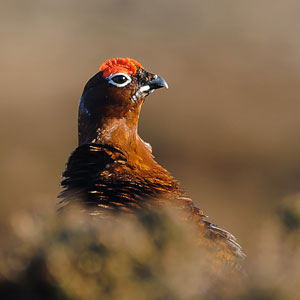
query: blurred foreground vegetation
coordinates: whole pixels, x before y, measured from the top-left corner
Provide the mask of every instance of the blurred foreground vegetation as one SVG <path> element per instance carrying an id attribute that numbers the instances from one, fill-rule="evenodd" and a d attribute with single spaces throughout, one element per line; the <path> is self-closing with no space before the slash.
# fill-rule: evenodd
<path id="1" fill-rule="evenodd" d="M 245 262 L 245 274 L 226 270 L 215 272 L 211 270 L 207 253 L 195 246 L 193 231 L 189 226 L 178 223 L 172 211 L 148 212 L 138 218 L 121 216 L 102 219 L 85 216 L 76 209 L 60 215 L 46 208 L 44 211 L 18 212 L 11 219 L 6 231 L 1 233 L 0 262 L 0 299 L 162 299 L 299 299 L 300 257 L 300 230 L 299 225 L 300 197 L 296 195 L 284 201 L 278 210 L 278 214 L 271 220 L 267 221 L 261 229 L 261 235 L 257 242 L 256 256 L 248 257 Z"/>

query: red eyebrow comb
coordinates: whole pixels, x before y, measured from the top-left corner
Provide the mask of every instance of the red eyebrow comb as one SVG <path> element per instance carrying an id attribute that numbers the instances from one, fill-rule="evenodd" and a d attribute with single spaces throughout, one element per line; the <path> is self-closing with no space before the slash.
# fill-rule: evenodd
<path id="1" fill-rule="evenodd" d="M 113 58 L 107 60 L 103 63 L 100 65 L 99 70 L 104 73 L 103 74 L 103 78 L 105 78 L 113 74 L 118 73 L 124 73 L 128 75 L 135 75 L 138 67 L 143 68 L 141 64 L 135 60 L 130 58 Z"/>

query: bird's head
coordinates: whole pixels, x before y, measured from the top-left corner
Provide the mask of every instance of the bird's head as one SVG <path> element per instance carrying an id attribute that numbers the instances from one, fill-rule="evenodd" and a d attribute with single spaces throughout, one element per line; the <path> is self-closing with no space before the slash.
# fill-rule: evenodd
<path id="1" fill-rule="evenodd" d="M 113 58 L 106 61 L 100 65 L 98 74 L 96 74 L 87 82 L 80 100 L 78 130 L 79 128 L 79 144 L 83 144 L 93 142 L 100 142 L 114 137 L 120 139 L 124 138 L 130 139 L 130 135 L 136 131 L 141 106 L 147 96 L 155 90 L 164 87 L 168 88 L 166 81 L 158 75 L 147 72 L 139 62 L 129 58 Z"/>

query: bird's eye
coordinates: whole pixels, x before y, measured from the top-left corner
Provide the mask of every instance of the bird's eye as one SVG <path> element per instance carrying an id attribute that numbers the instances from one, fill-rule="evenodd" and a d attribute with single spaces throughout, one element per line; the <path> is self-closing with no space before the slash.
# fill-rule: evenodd
<path id="1" fill-rule="evenodd" d="M 115 83 L 120 84 L 125 83 L 128 79 L 123 75 L 119 75 L 112 78 L 112 79 Z"/>
<path id="2" fill-rule="evenodd" d="M 108 82 L 113 85 L 119 87 L 123 87 L 127 85 L 131 82 L 131 77 L 129 75 L 122 73 L 117 73 L 112 75 L 107 78 Z"/>

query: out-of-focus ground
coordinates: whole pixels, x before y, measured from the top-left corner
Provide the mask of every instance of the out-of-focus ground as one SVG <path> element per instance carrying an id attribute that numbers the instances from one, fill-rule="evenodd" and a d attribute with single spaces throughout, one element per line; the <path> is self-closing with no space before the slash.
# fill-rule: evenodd
<path id="1" fill-rule="evenodd" d="M 300 98 L 300 46 L 299 25 L 300 2 L 294 0 L 214 1 L 142 1 L 118 0 L 104 1 L 88 0 L 40 1 L 34 0 L 20 1 L 1 1 L 0 18 L 1 51 L 0 62 L 1 101 L 0 130 L 1 138 L 0 157 L 1 161 L 0 178 L 0 219 L 2 229 L 13 212 L 34 206 L 44 209 L 55 208 L 61 174 L 68 156 L 77 145 L 77 106 L 84 84 L 97 71 L 101 61 L 115 56 L 136 58 L 148 70 L 164 77 L 169 84 L 169 90 L 160 90 L 149 97 L 143 108 L 139 130 L 143 139 L 151 143 L 157 160 L 177 177 L 199 207 L 209 215 L 211 220 L 235 234 L 247 253 L 254 251 L 262 224 L 271 216 L 282 199 L 300 190 Z"/>

